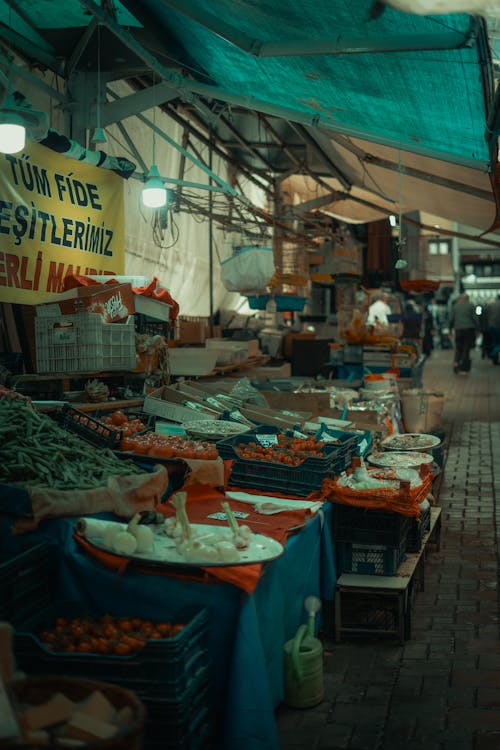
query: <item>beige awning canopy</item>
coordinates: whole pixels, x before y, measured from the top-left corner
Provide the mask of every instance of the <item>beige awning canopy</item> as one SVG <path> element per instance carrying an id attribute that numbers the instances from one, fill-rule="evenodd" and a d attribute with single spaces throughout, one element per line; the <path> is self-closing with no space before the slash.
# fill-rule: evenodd
<path id="1" fill-rule="evenodd" d="M 406 213 L 419 210 L 476 229 L 479 236 L 493 225 L 496 209 L 489 173 L 362 140 L 337 136 L 332 137 L 331 133 L 323 136 L 322 148 L 353 184 L 348 193 L 336 178 L 323 177 L 324 188 L 312 183 L 309 176 L 293 175 L 282 184 L 284 192 L 294 196 L 294 202 L 304 203 L 309 210 L 319 210 L 349 223 L 364 223 L 384 218 L 391 214 Z M 330 201 L 326 184 L 332 188 Z"/>

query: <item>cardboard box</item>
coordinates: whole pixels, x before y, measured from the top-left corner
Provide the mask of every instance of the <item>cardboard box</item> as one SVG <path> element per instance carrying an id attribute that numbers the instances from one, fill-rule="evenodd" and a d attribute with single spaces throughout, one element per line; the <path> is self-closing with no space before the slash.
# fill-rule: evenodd
<path id="1" fill-rule="evenodd" d="M 278 378 L 286 378 L 291 376 L 291 365 L 289 362 L 285 362 L 279 366 L 262 366 L 250 369 L 249 375 L 252 379 L 263 380 Z"/>
<path id="2" fill-rule="evenodd" d="M 332 412 L 336 410 L 330 409 L 330 395 L 328 392 L 320 393 L 296 393 L 273 391 L 265 391 L 263 394 L 271 408 L 307 412 L 314 416 L 322 415 L 326 416 L 337 417 Z"/>
<path id="3" fill-rule="evenodd" d="M 144 397 L 144 411 L 174 422 L 183 423 L 202 419 L 217 418 L 219 413 L 195 397 L 181 392 L 174 386 L 165 386 Z"/>
<path id="4" fill-rule="evenodd" d="M 135 312 L 135 298 L 130 284 L 109 284 L 97 285 L 93 284 L 89 286 L 81 286 L 53 296 L 50 301 L 36 306 L 36 314 L 40 317 L 58 317 L 62 315 L 69 315 L 81 312 L 99 313 L 105 323 L 111 323 L 122 321 Z"/>
<path id="5" fill-rule="evenodd" d="M 301 425 L 309 419 L 311 414 L 300 412 L 283 411 L 272 409 L 267 409 L 263 407 L 247 407 L 243 406 L 239 408 L 241 413 L 245 418 L 257 423 L 276 426 L 284 430 L 294 427 L 296 425 Z"/>

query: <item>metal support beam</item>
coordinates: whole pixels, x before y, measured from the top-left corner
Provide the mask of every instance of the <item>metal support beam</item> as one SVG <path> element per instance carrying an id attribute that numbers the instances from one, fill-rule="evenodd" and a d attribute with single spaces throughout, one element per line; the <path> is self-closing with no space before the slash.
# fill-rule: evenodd
<path id="1" fill-rule="evenodd" d="M 14 64 L 10 55 L 6 54 L 5 55 L 0 52 L 0 67 L 8 70 L 8 77 L 13 83 L 17 79 L 25 80 L 32 86 L 38 89 L 50 98 L 64 104 L 66 103 L 66 97 L 65 93 L 59 91 L 48 84 L 40 78 L 34 75 L 24 68 Z"/>
<path id="2" fill-rule="evenodd" d="M 102 127 L 106 127 L 111 124 L 137 114 L 153 107 L 158 106 L 178 96 L 172 87 L 164 83 L 160 83 L 133 94 L 120 98 L 115 99 L 115 101 L 104 104 L 101 109 L 101 121 Z"/>
<path id="3" fill-rule="evenodd" d="M 492 193 L 473 186 L 436 175 L 411 167 L 378 157 L 367 152 L 353 143 L 347 138 L 340 136 L 330 134 L 329 137 L 344 148 L 357 156 L 360 162 L 403 174 L 417 179 L 422 180 L 470 195 L 482 199 L 492 201 Z"/>
<path id="4" fill-rule="evenodd" d="M 236 139 L 240 146 L 262 163 L 267 170 L 273 172 L 273 166 L 256 150 L 251 146 L 248 143 L 225 117 L 220 115 L 219 120 L 224 126 Z"/>
<path id="5" fill-rule="evenodd" d="M 468 35 L 451 31 L 442 33 L 405 35 L 401 34 L 372 37 L 342 37 L 318 40 L 296 40 L 261 43 L 254 55 L 260 58 L 291 56 L 337 55 L 367 54 L 418 51 L 447 50 L 457 49 L 468 45 Z"/>
<path id="6" fill-rule="evenodd" d="M 195 8 L 190 0 L 163 0 L 164 3 L 186 16 L 240 50 L 259 58 L 289 56 L 335 55 L 435 50 L 442 49 L 455 49 L 472 43 L 470 34 L 465 35 L 454 31 L 445 31 L 434 34 L 394 35 L 383 35 L 368 37 L 337 37 L 318 40 L 304 39 L 286 41 L 262 42 L 243 33 L 236 27 L 228 23 L 220 17 L 201 8 Z"/>
<path id="7" fill-rule="evenodd" d="M 291 127 L 304 141 L 314 152 L 331 173 L 333 177 L 337 178 L 344 189 L 349 190 L 352 186 L 351 182 L 333 162 L 327 155 L 311 134 L 301 125 L 290 122 L 288 123 Z"/>
<path id="8" fill-rule="evenodd" d="M 99 25 L 97 19 L 93 18 L 78 41 L 71 55 L 66 63 L 66 77 L 71 76 L 79 61 L 91 38 Z"/>
<path id="9" fill-rule="evenodd" d="M 258 187 L 269 195 L 272 193 L 271 188 L 260 180 L 260 175 L 256 174 L 248 169 L 223 150 L 217 145 L 213 145 L 214 154 L 216 154 L 252 182 Z M 208 147 L 209 143 L 208 138 L 189 121 L 180 116 L 178 112 L 168 105 L 162 109 L 175 121 L 183 127 L 188 128 L 190 134 L 203 144 Z M 201 127 L 205 127 L 205 123 L 190 111 L 185 114 L 186 116 L 195 120 Z M 224 142 L 218 141 L 219 145 L 224 146 Z M 181 105 L 181 109 L 185 111 L 184 105 Z"/>
<path id="10" fill-rule="evenodd" d="M 480 169 L 487 167 L 487 162 L 483 162 L 459 155 L 439 152 L 409 141 L 396 140 L 350 126 L 342 126 L 333 117 L 317 112 L 309 114 L 286 107 L 259 100 L 251 96 L 240 95 L 216 86 L 204 84 L 170 70 L 164 66 L 138 42 L 134 38 L 130 33 L 121 27 L 92 0 L 79 0 L 83 5 L 104 24 L 119 39 L 165 81 L 170 83 L 184 100 L 188 99 L 200 105 L 197 95 L 210 99 L 217 99 L 276 117 L 314 127 L 319 127 L 366 140 L 373 141 L 415 153 L 419 153 L 453 163 Z"/>
<path id="11" fill-rule="evenodd" d="M 34 60 L 53 71 L 61 75 L 61 61 L 50 52 L 37 45 L 32 41 L 1 24 L 0 25 L 0 39 L 4 41 L 11 48 L 18 50 L 24 56 L 30 60 Z"/>

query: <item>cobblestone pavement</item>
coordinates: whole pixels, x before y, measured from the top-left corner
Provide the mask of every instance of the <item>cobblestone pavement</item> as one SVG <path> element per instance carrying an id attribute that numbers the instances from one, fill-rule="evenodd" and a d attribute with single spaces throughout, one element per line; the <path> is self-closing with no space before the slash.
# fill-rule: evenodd
<path id="1" fill-rule="evenodd" d="M 447 455 L 438 502 L 444 512 L 440 551 L 427 554 L 425 591 L 418 592 L 413 612 L 412 637 L 403 645 L 380 640 L 335 643 L 325 638 L 324 674 L 325 700 L 313 709 L 295 710 L 282 706 L 277 710 L 277 722 L 282 750 L 455 750 L 500 750 L 500 655 L 498 589 L 498 550 L 497 525 L 500 521 L 500 503 L 497 509 L 496 497 L 500 495 L 500 369 L 474 351 L 472 371 L 466 377 L 452 374 L 452 351 L 435 351 L 424 366 L 424 387 L 446 392 L 443 425 L 446 431 Z"/>

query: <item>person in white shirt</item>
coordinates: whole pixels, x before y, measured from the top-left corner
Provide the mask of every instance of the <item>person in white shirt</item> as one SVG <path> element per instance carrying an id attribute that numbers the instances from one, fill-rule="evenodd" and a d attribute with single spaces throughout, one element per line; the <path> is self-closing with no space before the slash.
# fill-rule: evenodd
<path id="1" fill-rule="evenodd" d="M 388 298 L 387 294 L 380 294 L 369 307 L 367 319 L 367 326 L 387 326 L 389 323 L 388 316 L 392 312 L 390 307 L 387 303 Z"/>

